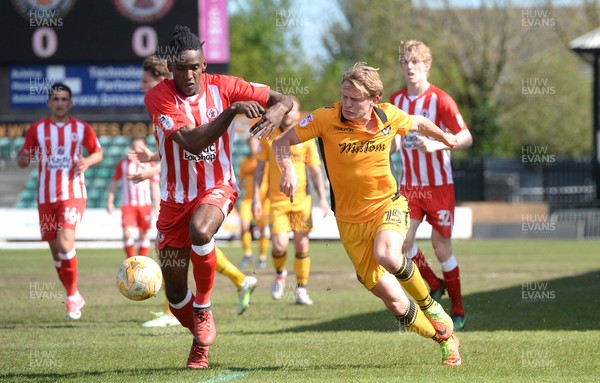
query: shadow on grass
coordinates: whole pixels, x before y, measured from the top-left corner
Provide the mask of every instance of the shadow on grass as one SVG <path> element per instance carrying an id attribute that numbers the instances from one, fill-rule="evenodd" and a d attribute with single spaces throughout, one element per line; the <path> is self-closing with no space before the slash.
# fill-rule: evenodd
<path id="1" fill-rule="evenodd" d="M 513 331 L 572 330 L 580 331 L 591 330 L 600 330 L 600 321 L 595 313 L 600 302 L 600 271 L 594 271 L 585 274 L 539 282 L 529 282 L 516 286 L 502 289 L 471 294 L 463 296 L 466 318 L 465 330 L 480 331 L 508 330 Z M 299 326 L 283 330 L 280 332 L 292 332 L 367 331 L 396 331 L 398 326 L 391 313 L 385 310 L 336 319 L 312 325 Z M 449 301 L 445 296 L 441 304 L 449 310 Z"/>
<path id="2" fill-rule="evenodd" d="M 297 366 L 287 363 L 282 365 L 247 368 L 239 367 L 233 368 L 217 363 L 213 363 L 208 370 L 193 370 L 182 367 L 142 368 L 132 368 L 128 369 L 120 368 L 102 371 L 69 372 L 21 373 L 0 373 L 0 382 L 20 382 L 25 381 L 39 383 L 69 380 L 77 380 L 88 381 L 93 378 L 103 380 L 118 376 L 118 381 L 127 381 L 129 377 L 137 381 L 145 376 L 154 381 L 157 375 L 170 377 L 168 381 L 175 381 L 179 379 L 184 379 L 188 376 L 192 376 L 194 381 L 213 382 L 219 382 L 239 379 L 257 372 L 278 372 L 305 371 L 308 367 L 301 364 Z M 371 363 L 367 365 L 357 360 L 358 364 L 350 366 L 356 368 L 376 368 L 387 369 L 390 367 L 384 364 L 376 365 Z M 345 363 L 338 365 L 327 365 L 327 370 L 345 370 L 349 369 L 349 364 Z"/>

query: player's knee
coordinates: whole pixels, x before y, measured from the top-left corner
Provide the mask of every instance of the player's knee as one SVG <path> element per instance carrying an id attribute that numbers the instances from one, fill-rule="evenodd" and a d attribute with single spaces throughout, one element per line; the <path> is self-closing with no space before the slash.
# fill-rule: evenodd
<path id="1" fill-rule="evenodd" d="M 57 249 L 59 253 L 70 253 L 74 248 L 74 243 L 64 240 L 61 240 L 57 241 Z"/>
<path id="2" fill-rule="evenodd" d="M 273 258 L 281 258 L 287 255 L 285 250 L 277 249 L 274 248 L 271 254 Z"/>
<path id="3" fill-rule="evenodd" d="M 399 252 L 395 251 L 391 248 L 386 248 L 374 252 L 374 256 L 377 262 L 390 272 L 397 270 L 401 266 L 402 262 L 399 256 Z"/>
<path id="4" fill-rule="evenodd" d="M 214 233 L 205 226 L 191 225 L 190 228 L 190 238 L 192 243 L 197 245 L 201 245 L 209 243 L 212 240 Z"/>

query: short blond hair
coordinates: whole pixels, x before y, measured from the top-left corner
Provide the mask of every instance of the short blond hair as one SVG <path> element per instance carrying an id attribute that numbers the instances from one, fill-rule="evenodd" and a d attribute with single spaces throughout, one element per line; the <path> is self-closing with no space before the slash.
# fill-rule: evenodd
<path id="1" fill-rule="evenodd" d="M 363 62 L 357 62 L 353 67 L 353 68 L 345 72 L 342 78 L 342 82 L 347 81 L 350 83 L 362 93 L 370 97 L 382 96 L 383 92 L 383 84 L 378 73 L 379 68 L 375 68 L 368 66 Z"/>
<path id="2" fill-rule="evenodd" d="M 427 45 L 420 41 L 416 40 L 409 40 L 407 41 L 401 41 L 399 48 L 399 55 L 398 59 L 400 63 L 412 61 L 414 59 L 424 62 L 432 62 L 432 56 L 431 51 Z"/>
<path id="3" fill-rule="evenodd" d="M 143 70 L 149 72 L 157 80 L 164 78 L 171 79 L 172 75 L 169 71 L 167 65 L 167 61 L 155 55 L 153 55 L 146 58 L 143 63 Z"/>

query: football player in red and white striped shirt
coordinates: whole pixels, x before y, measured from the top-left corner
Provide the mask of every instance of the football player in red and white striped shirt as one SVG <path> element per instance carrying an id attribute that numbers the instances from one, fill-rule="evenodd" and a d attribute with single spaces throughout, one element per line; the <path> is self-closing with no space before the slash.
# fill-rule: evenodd
<path id="1" fill-rule="evenodd" d="M 465 316 L 462 302 L 458 262 L 452 252 L 451 237 L 454 220 L 455 199 L 449 148 L 443 144 L 412 131 L 406 137 L 396 137 L 396 147 L 401 149 L 403 172 L 401 182 L 401 192 L 408 199 L 411 217 L 410 228 L 402 248 L 403 252 L 415 262 L 424 278 L 430 286 L 432 297 L 439 302 L 446 289 L 451 301 L 451 316 L 456 330 L 464 328 Z M 430 49 L 423 42 L 413 40 L 400 43 L 399 60 L 408 86 L 392 94 L 389 101 L 410 115 L 421 115 L 428 118 L 443 130 L 455 134 L 458 143 L 453 149 L 468 149 L 472 144 L 472 137 L 453 99 L 445 92 L 428 82 L 428 76 L 432 61 Z M 424 216 L 432 226 L 432 243 L 436 256 L 441 264 L 444 279 L 438 278 L 429 266 L 422 252 L 415 244 L 415 234 Z"/>
<path id="2" fill-rule="evenodd" d="M 49 116 L 32 124 L 27 130 L 24 144 L 18 155 L 18 165 L 23 169 L 33 161 L 38 163 L 38 208 L 40 224 L 41 239 L 48 242 L 59 277 L 66 290 L 67 319 L 80 319 L 81 309 L 86 302 L 77 289 L 78 267 L 75 246 L 75 232 L 77 224 L 81 221 L 85 209 L 87 196 L 85 185 L 84 172 L 90 167 L 99 163 L 103 157 L 101 147 L 96 135 L 90 125 L 69 115 L 72 104 L 72 93 L 70 88 L 63 84 L 57 83 L 50 87 L 48 105 L 51 111 Z M 88 157 L 83 156 L 83 147 L 88 151 Z"/>
<path id="3" fill-rule="evenodd" d="M 169 68 L 173 75 L 173 80 L 165 80 L 150 90 L 145 97 L 146 107 L 154 123 L 161 160 L 161 207 L 157 225 L 159 254 L 169 302 L 173 313 L 195 336 L 187 363 L 188 368 L 208 368 L 208 346 L 214 341 L 216 334 L 210 299 L 216 263 L 214 236 L 233 206 L 238 193 L 232 164 L 233 130 L 230 125 L 234 115 L 243 114 L 250 118 L 262 117 L 254 131 L 259 136 L 271 134 L 292 106 L 291 99 L 262 85 L 250 83 L 240 78 L 205 73 L 207 66 L 199 39 L 187 27 L 175 26 L 169 46 Z M 196 286 L 196 295 L 192 294 L 187 285 L 188 261 L 193 264 L 193 274 Z"/>
<path id="4" fill-rule="evenodd" d="M 137 228 L 139 233 L 138 244 L 138 255 L 145 256 L 149 255 L 150 240 L 148 235 L 152 222 L 152 204 L 158 209 L 160 201 L 160 191 L 158 183 L 158 175 L 137 183 L 129 180 L 131 176 L 153 168 L 154 162 L 141 163 L 124 157 L 117 163 L 107 198 L 107 210 L 110 215 L 114 210 L 114 198 L 118 183 L 122 181 L 121 205 L 124 247 L 127 258 L 134 256 L 134 247 L 135 241 L 132 235 L 132 229 Z M 131 138 L 131 150 L 141 150 L 146 149 L 145 136 Z"/>

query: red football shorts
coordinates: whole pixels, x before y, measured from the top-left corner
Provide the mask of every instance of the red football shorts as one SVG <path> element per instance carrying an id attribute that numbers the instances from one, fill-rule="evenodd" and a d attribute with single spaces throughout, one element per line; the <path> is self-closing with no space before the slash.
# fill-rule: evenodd
<path id="1" fill-rule="evenodd" d="M 422 221 L 425 216 L 428 223 L 444 237 L 451 237 L 454 220 L 455 200 L 454 185 L 433 186 L 403 186 L 401 189 L 402 194 L 406 197 L 409 203 L 410 215 L 410 219 Z"/>
<path id="2" fill-rule="evenodd" d="M 123 228 L 128 227 L 137 227 L 141 231 L 149 231 L 151 227 L 152 209 L 152 205 L 138 206 L 124 205 L 121 207 L 122 217 L 122 222 Z"/>
<path id="3" fill-rule="evenodd" d="M 78 223 L 80 223 L 86 206 L 86 199 L 73 199 L 51 203 L 38 204 L 38 209 L 41 237 L 42 241 L 56 240 L 58 231 L 64 229 L 68 229 L 75 230 Z"/>
<path id="4" fill-rule="evenodd" d="M 191 242 L 189 230 L 189 225 L 192 214 L 203 204 L 208 204 L 216 206 L 223 212 L 225 220 L 235 204 L 238 194 L 231 186 L 224 184 L 220 184 L 199 194 L 194 200 L 183 204 L 161 201 L 161 205 L 157 225 L 158 232 L 157 237 L 159 251 L 167 246 L 175 248 L 185 248 L 191 246 Z"/>

